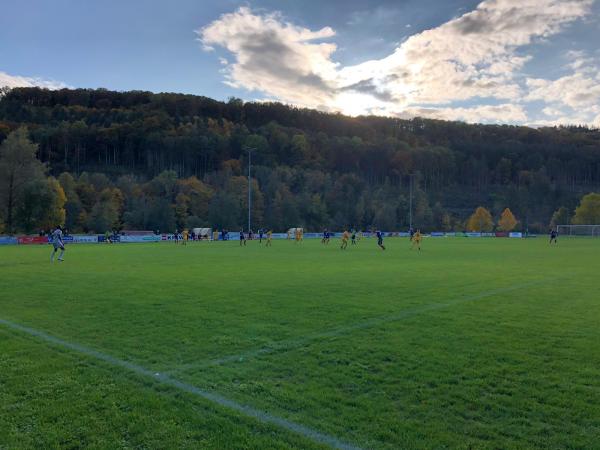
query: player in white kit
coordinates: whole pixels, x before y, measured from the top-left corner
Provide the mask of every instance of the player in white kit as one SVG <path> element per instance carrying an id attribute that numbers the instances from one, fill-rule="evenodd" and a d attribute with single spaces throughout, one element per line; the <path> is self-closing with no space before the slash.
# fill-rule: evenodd
<path id="1" fill-rule="evenodd" d="M 53 250 L 51 256 L 51 262 L 54 262 L 54 258 L 56 253 L 59 248 L 61 251 L 58 258 L 58 261 L 64 261 L 63 257 L 65 250 L 63 239 L 63 233 L 61 227 L 59 225 L 51 235 L 50 239 L 53 246 Z"/>

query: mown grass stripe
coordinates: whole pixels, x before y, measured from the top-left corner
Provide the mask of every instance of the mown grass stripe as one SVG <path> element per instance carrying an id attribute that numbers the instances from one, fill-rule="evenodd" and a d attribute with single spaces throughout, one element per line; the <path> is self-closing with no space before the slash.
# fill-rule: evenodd
<path id="1" fill-rule="evenodd" d="M 189 394 L 199 397 L 231 410 L 235 411 L 264 423 L 273 425 L 300 435 L 317 443 L 344 450 L 359 449 L 359 447 L 345 442 L 335 437 L 320 432 L 292 421 L 273 415 L 250 406 L 240 404 L 217 393 L 207 391 L 176 379 L 168 375 L 156 373 L 141 366 L 112 356 L 76 343 L 61 339 L 41 331 L 0 318 L 0 324 L 6 327 L 37 338 L 51 344 L 85 355 L 145 377 L 152 378 L 155 382 L 178 389 Z"/>
<path id="2" fill-rule="evenodd" d="M 542 279 L 491 290 L 460 298 L 449 302 L 428 304 L 420 307 L 401 311 L 396 314 L 379 316 L 363 321 L 326 331 L 318 332 L 298 338 L 276 342 L 269 345 L 213 360 L 197 363 L 181 365 L 168 372 L 172 374 L 176 374 L 189 369 L 202 369 L 237 362 L 264 355 L 295 350 L 309 345 L 314 342 L 324 339 L 337 337 L 357 331 L 396 322 L 429 312 L 435 311 L 470 302 L 542 284 L 552 280 L 564 279 L 564 277 L 548 277 Z"/>

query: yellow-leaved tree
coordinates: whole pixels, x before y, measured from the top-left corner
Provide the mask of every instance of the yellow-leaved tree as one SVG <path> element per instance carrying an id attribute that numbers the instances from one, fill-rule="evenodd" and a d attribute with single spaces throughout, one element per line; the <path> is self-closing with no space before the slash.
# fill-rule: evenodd
<path id="1" fill-rule="evenodd" d="M 488 232 L 492 230 L 494 225 L 491 214 L 486 208 L 479 206 L 475 211 L 470 217 L 467 222 L 467 231 L 476 232 Z"/>
<path id="2" fill-rule="evenodd" d="M 575 211 L 575 215 L 573 218 L 573 224 L 580 224 L 584 225 L 593 224 L 600 224 L 600 193 L 590 193 L 582 197 L 580 204 Z"/>
<path id="3" fill-rule="evenodd" d="M 516 226 L 518 222 L 511 210 L 509 208 L 505 208 L 501 215 L 501 216 L 498 222 L 498 228 L 500 231 L 509 232 L 513 230 Z"/>

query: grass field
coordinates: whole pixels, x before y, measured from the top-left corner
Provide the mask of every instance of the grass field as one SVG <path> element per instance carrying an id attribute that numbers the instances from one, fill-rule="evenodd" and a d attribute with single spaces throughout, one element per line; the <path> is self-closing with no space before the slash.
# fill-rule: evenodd
<path id="1" fill-rule="evenodd" d="M 423 252 L 410 251 L 407 239 L 386 239 L 387 251 L 379 251 L 374 240 L 363 240 L 358 247 L 340 251 L 334 240 L 327 248 L 312 240 L 300 244 L 277 240 L 270 249 L 253 242 L 241 249 L 237 242 L 197 243 L 185 247 L 172 244 L 72 245 L 67 248 L 66 262 L 50 264 L 48 246 L 0 247 L 0 448 L 194 448 L 239 449 L 356 447 L 363 448 L 513 448 L 600 449 L 600 239 L 564 239 L 551 248 L 545 239 L 425 239 Z"/>

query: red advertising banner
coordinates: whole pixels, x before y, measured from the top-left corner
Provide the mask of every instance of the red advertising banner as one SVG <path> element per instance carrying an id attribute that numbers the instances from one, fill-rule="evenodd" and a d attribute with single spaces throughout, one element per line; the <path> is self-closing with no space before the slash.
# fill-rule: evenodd
<path id="1" fill-rule="evenodd" d="M 18 244 L 47 244 L 49 239 L 45 236 L 19 236 L 18 239 Z"/>
<path id="2" fill-rule="evenodd" d="M 508 232 L 496 232 L 495 235 L 497 237 L 504 237 L 504 238 L 508 237 Z"/>

